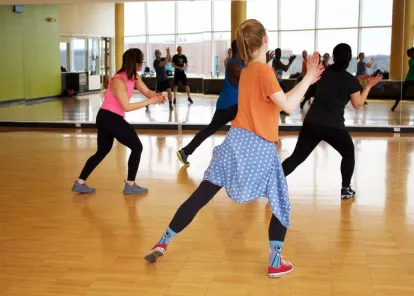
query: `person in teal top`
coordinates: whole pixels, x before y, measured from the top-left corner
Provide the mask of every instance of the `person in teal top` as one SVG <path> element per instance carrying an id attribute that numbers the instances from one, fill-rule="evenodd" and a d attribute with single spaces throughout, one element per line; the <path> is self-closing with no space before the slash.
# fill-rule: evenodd
<path id="1" fill-rule="evenodd" d="M 205 128 L 196 134 L 192 141 L 188 145 L 177 152 L 178 159 L 185 165 L 189 164 L 187 159 L 206 139 L 215 133 L 229 122 L 233 121 L 237 114 L 238 108 L 238 85 L 241 71 L 245 66 L 244 62 L 241 60 L 236 40 L 233 40 L 231 44 L 232 54 L 232 58 L 229 59 L 226 65 L 224 85 L 216 104 L 216 110 L 210 124 Z M 273 58 L 273 54 L 269 52 L 266 55 L 268 63 Z"/>
<path id="2" fill-rule="evenodd" d="M 190 164 L 187 160 L 188 156 L 192 154 L 203 142 L 206 139 L 218 131 L 218 130 L 236 117 L 238 108 L 238 83 L 240 78 L 240 74 L 245 65 L 241 59 L 239 54 L 236 40 L 233 40 L 231 45 L 232 51 L 232 58 L 228 60 L 225 71 L 224 85 L 216 104 L 216 110 L 210 124 L 205 128 L 196 134 L 192 141 L 188 145 L 177 152 L 177 155 L 180 161 L 184 164 Z"/>
<path id="3" fill-rule="evenodd" d="M 400 101 L 406 94 L 409 88 L 412 86 L 414 87 L 414 47 L 411 48 L 406 51 L 409 58 L 410 58 L 408 62 L 409 66 L 409 69 L 403 86 L 401 95 L 397 97 L 396 101 L 394 105 L 391 110 L 391 111 L 395 111 L 395 110 L 398 105 Z"/>

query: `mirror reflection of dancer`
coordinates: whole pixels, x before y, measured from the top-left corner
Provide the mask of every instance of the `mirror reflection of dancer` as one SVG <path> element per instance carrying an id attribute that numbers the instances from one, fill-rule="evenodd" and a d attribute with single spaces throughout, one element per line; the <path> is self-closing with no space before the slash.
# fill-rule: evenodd
<path id="1" fill-rule="evenodd" d="M 288 90 L 282 79 L 283 73 L 283 72 L 287 72 L 295 59 L 296 59 L 296 55 L 291 55 L 289 58 L 288 64 L 287 65 L 283 63 L 282 64 L 281 58 L 282 52 L 280 48 L 276 48 L 278 49 L 275 49 L 275 56 L 272 62 L 272 66 L 276 74 L 277 79 L 279 84 L 284 92 L 287 94 Z"/>
<path id="2" fill-rule="evenodd" d="M 340 44 L 335 47 L 333 52 L 334 64 L 327 69 L 318 83 L 315 98 L 304 120 L 297 143 L 292 155 L 285 160 L 282 165 L 286 177 L 292 173 L 312 152 L 318 144 L 322 141 L 326 142 L 339 152 L 342 157 L 341 167 L 342 181 L 341 198 L 346 199 L 353 198 L 355 194 L 350 185 L 355 165 L 354 146 L 351 136 L 345 127 L 344 111 L 345 107 L 350 100 L 354 108 L 358 109 L 362 107 L 369 93 L 370 89 L 382 80 L 382 76 L 371 77 L 361 93 L 361 86 L 358 79 L 346 71 L 352 58 L 352 54 L 351 47 L 347 44 Z"/>
<path id="3" fill-rule="evenodd" d="M 408 62 L 409 66 L 409 69 L 407 73 L 406 79 L 403 86 L 402 91 L 400 96 L 398 96 L 393 107 L 392 107 L 391 111 L 395 111 L 398 105 L 401 100 L 405 95 L 409 88 L 412 86 L 414 87 L 414 47 L 411 48 L 406 51 L 409 58 L 410 58 Z"/>
<path id="4" fill-rule="evenodd" d="M 235 119 L 238 109 L 238 86 L 241 72 L 245 65 L 241 59 L 237 45 L 237 41 L 233 40 L 231 45 L 232 47 L 232 53 L 233 57 L 227 62 L 225 76 L 224 85 L 216 104 L 216 110 L 210 124 L 204 129 L 197 133 L 191 142 L 185 147 L 177 152 L 177 155 L 182 164 L 187 165 L 189 164 L 188 157 L 193 154 L 196 149 L 209 137 L 218 131 L 222 127 Z M 268 63 L 271 59 L 271 54 L 267 52 L 266 57 Z"/>
<path id="5" fill-rule="evenodd" d="M 188 67 L 188 61 L 186 56 L 182 54 L 182 47 L 178 45 L 177 50 L 177 54 L 173 56 L 172 61 L 172 65 L 175 69 L 174 74 L 174 104 L 176 104 L 177 91 L 179 83 L 181 82 L 181 83 L 185 88 L 188 98 L 189 103 L 193 104 L 193 102 L 190 95 L 190 89 L 188 83 L 187 76 L 185 72 L 185 71 Z"/>
<path id="6" fill-rule="evenodd" d="M 128 122 L 124 120 L 125 112 L 137 110 L 152 104 L 159 104 L 165 102 L 165 98 L 161 95 L 149 90 L 137 74 L 142 69 L 144 56 L 139 49 L 134 48 L 126 51 L 123 56 L 122 68 L 110 79 L 103 103 L 96 117 L 97 133 L 97 152 L 88 159 L 78 179 L 72 187 L 72 191 L 80 193 L 94 193 L 96 190 L 87 186 L 85 182 L 92 172 L 112 149 L 114 139 L 131 149 L 131 153 L 128 162 L 128 176 L 123 193 L 127 194 L 139 194 L 148 192 L 148 189 L 138 186 L 135 181 L 143 148 L 142 144 L 136 132 Z M 144 101 L 135 103 L 129 102 L 135 87 L 148 99 Z"/>
<path id="7" fill-rule="evenodd" d="M 214 148 L 213 157 L 209 167 L 205 172 L 204 180 L 187 201 L 182 204 L 176 213 L 164 235 L 145 257 L 148 262 L 155 263 L 158 257 L 163 256 L 172 239 L 180 232 L 191 223 L 198 211 L 203 207 L 224 187 L 231 198 L 237 202 L 244 203 L 250 202 L 260 197 L 266 197 L 272 209 L 273 214 L 269 226 L 270 254 L 269 258 L 268 273 L 269 277 L 279 277 L 292 271 L 294 266 L 282 259 L 281 252 L 287 229 L 289 225 L 290 205 L 288 197 L 288 190 L 275 143 L 278 142 L 278 128 L 280 108 L 290 113 L 296 108 L 308 87 L 318 80 L 323 70 L 322 66 L 318 64 L 318 53 L 308 63 L 308 72 L 302 81 L 292 90 L 285 94 L 279 86 L 273 70 L 266 62 L 266 54 L 268 47 L 268 38 L 265 29 L 261 23 L 255 20 L 247 20 L 237 29 L 237 43 L 242 60 L 246 61 L 246 66 L 241 72 L 239 84 L 239 92 L 238 113 L 226 138 L 222 144 Z"/>
<path id="8" fill-rule="evenodd" d="M 169 48 L 166 49 L 167 54 L 165 58 L 161 57 L 161 53 L 159 49 L 155 50 L 155 56 L 156 58 L 153 63 L 154 68 L 156 72 L 156 92 L 158 93 L 162 93 L 166 90 L 168 95 L 169 106 L 171 110 L 173 109 L 172 100 L 172 93 L 170 85 L 168 79 L 167 73 L 165 68 L 168 63 L 172 61 Z"/>

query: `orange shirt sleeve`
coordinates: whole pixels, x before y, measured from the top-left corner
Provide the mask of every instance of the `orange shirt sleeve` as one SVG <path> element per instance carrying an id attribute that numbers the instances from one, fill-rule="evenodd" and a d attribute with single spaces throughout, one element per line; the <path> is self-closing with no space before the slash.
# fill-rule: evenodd
<path id="1" fill-rule="evenodd" d="M 264 91 L 263 95 L 267 97 L 277 92 L 282 91 L 282 90 L 277 80 L 272 68 L 268 65 L 263 65 L 263 68 L 261 72 L 261 78 L 262 90 Z"/>

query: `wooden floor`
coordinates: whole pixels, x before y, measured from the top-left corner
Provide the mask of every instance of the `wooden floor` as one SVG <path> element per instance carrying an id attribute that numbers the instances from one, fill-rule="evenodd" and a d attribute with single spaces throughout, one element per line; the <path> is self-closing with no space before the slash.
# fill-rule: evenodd
<path id="1" fill-rule="evenodd" d="M 292 295 L 316 295 L 387 296 L 414 295 L 414 138 L 403 135 L 375 134 L 353 134 L 356 150 L 356 167 L 353 183 L 357 193 L 356 201 L 341 202 L 339 197 L 340 181 L 340 157 L 331 147 L 321 144 L 304 164 L 288 178 L 292 207 L 292 225 L 289 229 L 283 255 L 295 265 L 295 272 L 280 279 L 269 279 L 266 273 L 268 254 L 267 228 L 271 213 L 264 199 L 245 205 L 236 204 L 229 199 L 223 190 L 200 213 L 189 227 L 174 239 L 165 256 L 155 265 L 147 265 L 142 258 L 163 233 L 177 208 L 197 187 L 210 160 L 212 148 L 224 140 L 223 133 L 208 139 L 192 157 L 190 168 L 181 168 L 174 152 L 191 139 L 193 134 L 138 132 L 145 148 L 137 179 L 139 184 L 150 188 L 147 196 L 125 196 L 121 195 L 129 150 L 116 143 L 112 151 L 89 179 L 89 184 L 98 188 L 96 195 L 80 196 L 72 193 L 70 189 L 85 161 L 96 150 L 96 134 L 71 131 L 0 131 L 0 160 L 0 295 L 27 296 L 76 295 L 94 296 L 109 295 L 125 296 L 150 295 Z M 279 150 L 282 160 L 292 152 L 297 138 L 296 134 L 282 134 Z"/>
<path id="2" fill-rule="evenodd" d="M 89 94 L 74 98 L 68 98 L 24 105 L 14 105 L 0 108 L 0 121 L 58 122 L 93 123 L 102 103 L 102 94 Z M 169 110 L 168 104 L 157 106 L 151 106 L 149 110 L 143 109 L 126 113 L 126 120 L 134 124 L 165 124 L 172 123 L 195 124 L 209 124 L 215 111 L 217 95 L 207 95 L 193 94 L 194 105 L 189 105 L 185 96 L 180 94 L 176 108 L 172 111 Z M 394 113 L 389 110 L 395 102 L 392 100 L 375 100 L 369 99 L 369 105 L 359 110 L 355 110 L 349 103 L 345 110 L 345 124 L 350 127 L 357 126 L 414 126 L 414 101 L 403 100 L 399 107 Z M 306 105 L 303 111 L 298 108 L 293 112 L 291 116 L 281 116 L 280 125 L 302 125 L 304 117 L 310 105 Z M 139 93 L 135 93 L 132 101 L 139 101 L 144 99 Z"/>

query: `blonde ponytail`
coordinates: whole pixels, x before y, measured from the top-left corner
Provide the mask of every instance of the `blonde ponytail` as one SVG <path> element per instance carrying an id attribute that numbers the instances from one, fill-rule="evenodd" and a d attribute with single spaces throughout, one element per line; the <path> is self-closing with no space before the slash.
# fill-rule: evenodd
<path id="1" fill-rule="evenodd" d="M 241 57 L 247 64 L 251 61 L 253 56 L 255 52 L 261 48 L 263 44 L 263 37 L 266 36 L 266 31 L 262 24 L 258 21 L 254 19 L 250 19 L 243 22 L 237 30 L 236 35 L 237 44 L 239 48 L 239 52 Z"/>

